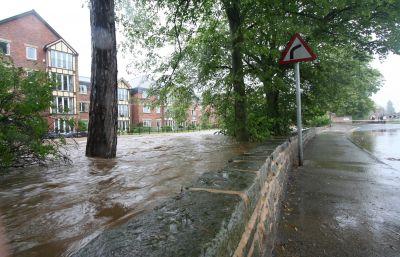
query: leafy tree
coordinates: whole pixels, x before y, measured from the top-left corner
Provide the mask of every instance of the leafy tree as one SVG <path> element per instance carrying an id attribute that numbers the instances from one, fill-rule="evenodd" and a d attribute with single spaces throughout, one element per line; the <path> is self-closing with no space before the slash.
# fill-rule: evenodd
<path id="1" fill-rule="evenodd" d="M 179 87 L 174 90 L 169 96 L 170 101 L 168 102 L 172 103 L 167 107 L 169 112 L 170 117 L 174 119 L 177 124 L 179 125 L 183 123 L 187 120 L 188 116 L 188 109 L 192 106 L 193 102 L 193 97 L 191 96 L 195 95 L 185 87 Z"/>
<path id="2" fill-rule="evenodd" d="M 373 106 L 369 96 L 379 88 L 380 84 L 379 74 L 368 66 L 372 54 L 377 54 L 383 57 L 389 52 L 399 53 L 400 31 L 398 25 L 400 21 L 400 2 L 388 0 L 383 1 L 369 0 L 347 1 L 340 0 L 304 1 L 251 1 L 243 0 L 197 1 L 191 0 L 145 1 L 135 1 L 134 7 L 128 3 L 122 8 L 121 23 L 126 36 L 125 49 L 133 50 L 139 45 L 147 48 L 145 67 L 150 67 L 156 63 L 154 71 L 164 83 L 159 83 L 162 87 L 167 86 L 171 92 L 175 78 L 186 78 L 186 87 L 195 88 L 204 93 L 211 94 L 208 98 L 218 113 L 222 127 L 229 134 L 243 140 L 246 132 L 240 126 L 246 126 L 251 139 L 260 140 L 271 134 L 286 134 L 295 119 L 295 106 L 293 73 L 292 66 L 278 66 L 281 51 L 294 32 L 301 32 L 320 57 L 313 63 L 302 64 L 302 81 L 305 115 L 322 115 L 328 111 L 334 111 L 362 117 Z M 163 57 L 154 55 L 155 50 L 167 46 L 174 46 L 172 54 Z M 143 18 L 143 13 L 147 13 L 150 19 Z M 165 14 L 160 18 L 161 11 Z"/>
<path id="3" fill-rule="evenodd" d="M 65 143 L 65 139 L 55 140 L 44 139 L 44 135 L 48 132 L 48 124 L 46 119 L 43 115 L 47 112 L 51 106 L 53 96 L 52 91 L 55 84 L 45 72 L 34 72 L 27 76 L 25 71 L 21 68 L 16 68 L 9 62 L 0 57 L 0 162 L 0 171 L 11 166 L 21 166 L 31 164 L 44 164 L 47 158 L 60 159 L 67 160 L 67 158 L 60 150 Z"/>

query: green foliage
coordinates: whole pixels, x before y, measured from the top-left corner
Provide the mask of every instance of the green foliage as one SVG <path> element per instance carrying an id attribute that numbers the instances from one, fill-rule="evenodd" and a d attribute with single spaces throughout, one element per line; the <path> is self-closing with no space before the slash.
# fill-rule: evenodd
<path id="1" fill-rule="evenodd" d="M 329 116 L 327 115 L 323 115 L 321 116 L 316 116 L 306 122 L 306 125 L 313 127 L 319 127 L 326 126 L 332 123 Z"/>
<path id="2" fill-rule="evenodd" d="M 161 129 L 162 132 L 172 132 L 172 127 L 170 126 L 162 126 Z"/>
<path id="3" fill-rule="evenodd" d="M 151 127 L 146 127 L 140 126 L 142 127 L 132 127 L 130 131 L 132 133 L 147 133 L 151 132 Z"/>
<path id="4" fill-rule="evenodd" d="M 232 48 L 230 25 L 224 7 L 234 2 L 240 9 L 241 16 L 239 31 L 245 33 L 239 43 L 243 57 L 246 92 L 246 100 L 247 126 L 252 140 L 262 140 L 270 135 L 283 135 L 289 133 L 289 128 L 295 121 L 295 97 L 293 69 L 291 65 L 282 66 L 277 64 L 282 50 L 294 32 L 300 32 L 319 56 L 315 62 L 301 64 L 301 71 L 304 120 L 317 120 L 328 111 L 334 112 L 338 115 L 351 115 L 355 118 L 367 115 L 373 109 L 373 103 L 369 97 L 378 90 L 381 85 L 380 73 L 368 66 L 374 53 L 383 58 L 389 52 L 400 53 L 400 27 L 400 2 L 388 0 L 378 1 L 373 0 L 349 1 L 338 0 L 304 1 L 263 1 L 259 0 L 209 1 L 187 1 L 183 4 L 177 0 L 131 1 L 121 1 L 120 19 L 126 39 L 124 46 L 125 51 L 144 49 L 143 63 L 134 66 L 144 67 L 143 72 L 152 73 L 157 84 L 157 92 L 180 93 L 183 87 L 187 98 L 195 92 L 202 92 L 202 105 L 212 107 L 217 115 L 222 130 L 228 135 L 235 136 L 235 101 L 238 97 L 232 85 L 231 46 Z M 166 56 L 157 55 L 158 50 L 169 46 L 175 46 L 171 54 Z M 157 14 L 160 10 L 164 11 L 162 18 Z M 175 113 L 183 115 L 178 108 Z"/>
<path id="5" fill-rule="evenodd" d="M 45 72 L 34 72 L 27 76 L 23 69 L 15 67 L 4 59 L 0 59 L 0 169 L 4 169 L 11 166 L 21 166 L 33 163 L 43 163 L 48 156 L 55 158 L 61 158 L 62 156 L 58 147 L 66 141 L 62 140 L 54 141 L 42 139 L 48 130 L 47 120 L 43 116 L 43 112 L 48 111 L 51 105 L 52 99 L 52 90 L 54 84 Z"/>
<path id="6" fill-rule="evenodd" d="M 87 131 L 88 129 L 88 123 L 87 121 L 79 120 L 78 123 L 78 131 Z"/>

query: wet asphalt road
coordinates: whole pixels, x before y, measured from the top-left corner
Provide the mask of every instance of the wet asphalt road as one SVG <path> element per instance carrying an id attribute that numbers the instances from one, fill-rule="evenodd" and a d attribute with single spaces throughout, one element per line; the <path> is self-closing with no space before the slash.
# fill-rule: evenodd
<path id="1" fill-rule="evenodd" d="M 400 171 L 382 163 L 349 141 L 344 131 L 328 131 L 316 136 L 309 144 L 306 149 L 304 166 L 293 170 L 289 175 L 288 191 L 282 206 L 282 215 L 278 232 L 278 238 L 274 252 L 275 257 L 289 256 L 294 257 L 315 257 L 320 256 L 339 257 L 400 257 Z"/>

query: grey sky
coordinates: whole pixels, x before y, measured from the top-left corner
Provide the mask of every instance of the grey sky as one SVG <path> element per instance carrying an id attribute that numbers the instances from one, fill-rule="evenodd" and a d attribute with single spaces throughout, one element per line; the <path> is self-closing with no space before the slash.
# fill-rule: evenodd
<path id="1" fill-rule="evenodd" d="M 29 10 L 34 9 L 66 40 L 79 52 L 79 72 L 81 76 L 90 76 L 91 51 L 89 11 L 85 4 L 86 0 L 19 0 L 3 1 L 7 4 L 3 4 L 0 10 L 0 19 L 6 18 Z M 400 77 L 399 79 L 400 56 L 391 55 L 382 63 L 378 60 L 373 61 L 373 67 L 379 69 L 385 80 L 384 85 L 380 91 L 373 96 L 373 100 L 378 104 L 385 107 L 388 100 L 392 100 L 396 111 L 400 111 Z M 118 63 L 119 77 L 123 77 L 129 80 L 133 79 L 126 69 L 128 61 L 119 54 Z"/>

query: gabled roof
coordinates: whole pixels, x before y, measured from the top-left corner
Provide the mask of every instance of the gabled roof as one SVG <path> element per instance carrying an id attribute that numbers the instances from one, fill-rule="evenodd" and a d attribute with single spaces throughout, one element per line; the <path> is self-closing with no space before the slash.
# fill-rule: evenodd
<path id="1" fill-rule="evenodd" d="M 33 8 L 32 10 L 13 16 L 7 18 L 2 20 L 0 20 L 0 24 L 2 24 L 18 19 L 29 15 L 33 15 L 38 19 L 54 34 L 58 37 L 60 38 L 60 39 L 47 45 L 46 47 L 61 40 L 65 43 L 77 54 L 76 50 L 75 50 L 64 40 L 62 36 L 45 21 Z"/>
<path id="2" fill-rule="evenodd" d="M 129 82 L 122 77 L 122 78 L 119 79 L 118 82 L 121 82 L 125 84 L 126 86 L 127 84 L 128 89 L 131 89 L 131 86 Z"/>
<path id="3" fill-rule="evenodd" d="M 42 23 L 46 25 L 46 27 L 50 30 L 57 36 L 60 38 L 62 38 L 46 21 L 33 9 L 32 10 L 13 16 L 12 16 L 2 20 L 0 20 L 0 24 L 6 23 L 12 21 L 29 15 L 33 15 L 37 17 Z"/>
<path id="4" fill-rule="evenodd" d="M 73 52 L 74 54 L 78 55 L 77 51 L 69 44 L 62 38 L 61 38 L 57 40 L 48 44 L 44 47 L 46 49 L 57 43 L 62 42 L 68 46 L 68 48 L 70 48 Z"/>

